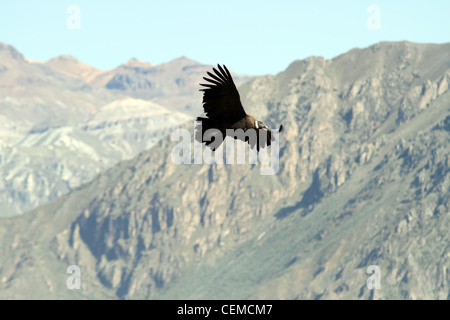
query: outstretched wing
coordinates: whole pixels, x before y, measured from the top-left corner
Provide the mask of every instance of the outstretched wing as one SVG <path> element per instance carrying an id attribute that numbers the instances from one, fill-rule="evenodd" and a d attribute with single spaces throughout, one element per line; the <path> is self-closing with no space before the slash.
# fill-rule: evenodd
<path id="1" fill-rule="evenodd" d="M 220 122 L 234 123 L 245 117 L 246 115 L 245 111 L 241 103 L 238 91 L 228 70 L 224 64 L 223 68 L 218 64 L 218 70 L 213 67 L 214 74 L 208 71 L 207 73 L 210 78 L 204 77 L 202 78 L 210 83 L 200 85 L 206 87 L 199 90 L 203 92 L 203 108 L 208 118 Z"/>

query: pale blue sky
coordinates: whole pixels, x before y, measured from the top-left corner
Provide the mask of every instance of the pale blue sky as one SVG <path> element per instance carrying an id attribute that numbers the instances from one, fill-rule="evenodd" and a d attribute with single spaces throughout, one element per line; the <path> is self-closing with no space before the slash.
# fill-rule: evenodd
<path id="1" fill-rule="evenodd" d="M 375 0 L 343 0 L 339 1 L 323 0 L 308 1 L 292 0 L 267 1 L 263 0 L 193 0 L 140 1 L 136 0 L 119 1 L 109 0 L 44 0 L 38 1 L 26 0 L 0 0 L 0 41 L 14 46 L 27 57 L 36 60 L 47 60 L 60 54 L 70 54 L 84 62 L 101 69 L 114 68 L 133 57 L 155 64 L 166 62 L 182 55 L 207 64 L 224 63 L 235 72 L 257 75 L 281 72 L 293 61 L 313 55 L 331 58 L 355 47 L 365 47 L 380 41 L 393 41 L 406 40 L 415 42 L 438 43 L 450 42 L 450 1 L 434 0 L 420 1 L 393 0 L 389 1 Z M 70 5 L 76 5 L 80 10 L 80 29 L 69 29 L 66 24 L 71 15 L 66 11 Z M 380 29 L 369 29 L 366 24 L 371 15 L 366 11 L 373 4 L 380 9 Z"/>

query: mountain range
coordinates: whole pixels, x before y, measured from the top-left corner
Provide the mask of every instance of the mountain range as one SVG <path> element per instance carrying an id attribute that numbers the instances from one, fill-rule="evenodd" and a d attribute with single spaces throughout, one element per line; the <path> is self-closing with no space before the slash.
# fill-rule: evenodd
<path id="1" fill-rule="evenodd" d="M 155 65 L 133 58 L 121 65 L 113 69 L 102 71 L 87 65 L 70 56 L 60 56 L 44 63 L 53 70 L 74 78 L 81 80 L 92 86 L 103 88 L 119 96 L 126 96 L 155 102 L 171 110 L 194 116 L 203 113 L 201 101 L 202 97 L 199 91 L 199 82 L 205 74 L 211 67 L 185 57 L 178 58 L 163 64 Z M 237 86 L 246 82 L 253 77 L 232 73 Z"/>
<path id="2" fill-rule="evenodd" d="M 198 79 L 210 67 L 184 57 L 161 65 L 153 65 L 133 59 L 116 68 L 104 71 L 85 64 L 70 56 L 60 56 L 44 62 L 38 62 L 27 59 L 12 46 L 0 43 L 0 118 L 2 125 L 0 131 L 0 217 L 21 214 L 53 199 L 92 179 L 95 175 L 121 160 L 131 158 L 150 147 L 175 127 L 201 113 L 201 98 L 198 88 Z M 250 77 L 236 75 L 238 83 L 250 79 Z M 152 87 L 142 85 L 151 79 Z M 187 100 L 194 107 L 186 108 Z M 119 79 L 126 79 L 123 84 L 119 85 Z"/>
<path id="3" fill-rule="evenodd" d="M 0 298 L 117 299 L 450 299 L 450 259 L 448 227 L 450 223 L 450 44 L 419 44 L 407 42 L 384 42 L 362 49 L 354 49 L 330 60 L 314 57 L 295 61 L 279 74 L 257 77 L 239 87 L 241 99 L 249 114 L 256 114 L 273 129 L 283 122 L 285 129 L 280 136 L 279 170 L 276 175 L 260 175 L 260 164 L 225 165 L 217 164 L 175 164 L 172 160 L 172 151 L 177 142 L 166 136 L 149 149 L 102 172 L 89 182 L 24 215 L 0 220 Z M 67 268 L 75 264 L 81 269 L 81 290 L 67 289 Z M 379 266 L 381 289 L 368 289 L 368 267 Z M 94 130 L 97 125 L 87 125 L 87 129 Z M 190 120 L 184 128 L 193 127 Z"/>

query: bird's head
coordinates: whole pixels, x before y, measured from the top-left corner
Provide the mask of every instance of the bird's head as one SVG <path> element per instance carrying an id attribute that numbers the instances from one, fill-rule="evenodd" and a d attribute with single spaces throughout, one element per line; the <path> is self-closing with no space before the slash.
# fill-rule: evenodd
<path id="1" fill-rule="evenodd" d="M 268 126 L 261 121 L 256 120 L 255 123 L 255 128 L 258 129 L 262 129 L 269 130 Z"/>

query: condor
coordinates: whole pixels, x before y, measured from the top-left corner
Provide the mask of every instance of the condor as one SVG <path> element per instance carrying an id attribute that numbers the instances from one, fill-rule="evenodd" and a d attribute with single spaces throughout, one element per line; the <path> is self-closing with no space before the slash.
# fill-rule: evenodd
<path id="1" fill-rule="evenodd" d="M 207 71 L 207 75 L 211 78 L 203 77 L 208 83 L 204 84 L 200 83 L 204 88 L 200 89 L 203 93 L 203 107 L 206 117 L 197 117 L 198 125 L 197 123 L 195 137 L 198 142 L 205 143 L 214 151 L 218 148 L 227 135 L 235 139 L 239 139 L 249 143 L 250 147 L 259 149 L 270 145 L 274 138 L 269 128 L 261 121 L 257 120 L 252 116 L 247 114 L 244 109 L 240 100 L 240 96 L 229 71 L 225 65 L 221 66 L 217 64 L 218 70 L 213 67 L 213 73 Z M 247 134 L 242 135 L 229 133 L 241 129 Z M 251 128 L 255 134 L 253 140 L 248 133 Z M 281 125 L 279 131 L 284 127 Z M 217 135 L 222 135 L 218 139 Z"/>

